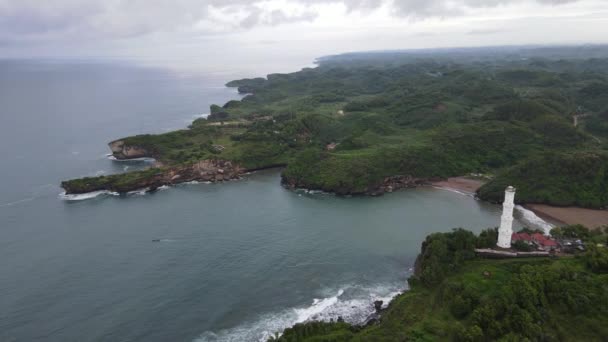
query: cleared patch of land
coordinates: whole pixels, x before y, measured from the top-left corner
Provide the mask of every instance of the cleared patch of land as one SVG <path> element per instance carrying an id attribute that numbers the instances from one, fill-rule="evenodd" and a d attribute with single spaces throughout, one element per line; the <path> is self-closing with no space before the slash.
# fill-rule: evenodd
<path id="1" fill-rule="evenodd" d="M 557 207 L 541 204 L 529 204 L 524 206 L 533 211 L 539 216 L 549 218 L 567 224 L 581 224 L 589 228 L 596 228 L 601 226 L 608 225 L 608 210 L 598 210 L 574 207 Z"/>
<path id="2" fill-rule="evenodd" d="M 473 179 L 465 177 L 452 177 L 443 181 L 433 182 L 432 185 L 437 187 L 446 188 L 467 192 L 471 193 L 475 193 L 485 182 L 481 180 L 477 179 Z"/>

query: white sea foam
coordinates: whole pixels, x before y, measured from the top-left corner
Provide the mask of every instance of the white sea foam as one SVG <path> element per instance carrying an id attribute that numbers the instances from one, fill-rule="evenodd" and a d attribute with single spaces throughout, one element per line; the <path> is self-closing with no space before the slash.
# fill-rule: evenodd
<path id="1" fill-rule="evenodd" d="M 302 193 L 310 195 L 334 195 L 331 193 L 320 190 L 312 190 L 304 188 L 295 188 L 297 189 L 293 190 L 301 196 Z"/>
<path id="2" fill-rule="evenodd" d="M 372 287 L 353 285 L 336 290 L 330 291 L 334 294 L 323 298 L 313 299 L 312 304 L 265 315 L 254 321 L 243 324 L 234 328 L 215 332 L 207 331 L 194 341 L 203 342 L 220 341 L 224 342 L 257 341 L 266 341 L 270 337 L 297 323 L 301 323 L 309 321 L 330 321 L 341 317 L 347 322 L 354 324 L 362 324 L 375 311 L 373 303 L 377 300 L 382 300 L 384 308 L 397 295 L 401 293 L 397 285 L 383 285 Z"/>
<path id="3" fill-rule="evenodd" d="M 127 195 L 134 196 L 139 196 L 146 195 L 150 189 L 151 188 L 145 188 L 136 190 L 128 192 L 127 191 Z"/>
<path id="4" fill-rule="evenodd" d="M 101 196 L 117 196 L 120 194 L 119 193 L 107 191 L 96 191 L 87 193 L 79 194 L 67 194 L 64 192 L 59 195 L 59 198 L 68 201 L 77 201 L 86 200 L 94 198 Z"/>
<path id="5" fill-rule="evenodd" d="M 534 212 L 523 207 L 519 205 L 515 205 L 515 209 L 522 215 L 521 220 L 525 223 L 529 225 L 533 228 L 542 229 L 548 236 L 550 232 L 555 226 L 545 221 L 541 218 L 537 216 Z"/>

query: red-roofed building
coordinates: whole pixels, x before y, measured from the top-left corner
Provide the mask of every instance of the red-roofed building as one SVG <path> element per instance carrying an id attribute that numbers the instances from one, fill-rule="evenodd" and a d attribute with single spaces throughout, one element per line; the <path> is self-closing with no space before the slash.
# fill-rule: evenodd
<path id="1" fill-rule="evenodd" d="M 549 239 L 547 239 L 546 241 L 545 239 L 544 245 L 545 247 L 549 247 L 556 248 L 558 245 L 557 241 Z"/>
<path id="2" fill-rule="evenodd" d="M 541 244 L 548 239 L 547 237 L 540 233 L 534 233 L 531 237 L 533 241 L 539 244 Z"/>
<path id="3" fill-rule="evenodd" d="M 530 243 L 532 242 L 532 239 L 530 235 L 524 232 L 525 233 L 513 233 L 511 239 L 512 243 L 516 242 L 517 241 L 522 241 Z"/>
<path id="4" fill-rule="evenodd" d="M 534 233 L 531 237 L 533 242 L 541 249 L 548 251 L 552 249 L 556 249 L 558 247 L 558 243 L 550 238 L 540 233 Z"/>

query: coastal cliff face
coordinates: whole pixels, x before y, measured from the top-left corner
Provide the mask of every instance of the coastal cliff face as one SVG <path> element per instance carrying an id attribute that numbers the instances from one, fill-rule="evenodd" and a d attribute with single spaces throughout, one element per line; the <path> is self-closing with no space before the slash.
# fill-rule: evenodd
<path id="1" fill-rule="evenodd" d="M 203 160 L 184 167 L 170 168 L 165 177 L 165 181 L 167 180 L 171 182 L 170 184 L 192 181 L 209 181 L 214 182 L 234 179 L 238 179 L 240 175 L 246 172 L 245 169 L 229 161 L 221 160 Z"/>
<path id="2" fill-rule="evenodd" d="M 122 160 L 140 158 L 154 158 L 154 154 L 146 149 L 140 146 L 134 146 L 126 144 L 124 140 L 117 140 L 111 142 L 108 144 L 112 152 L 112 155 L 116 158 Z"/>
<path id="3" fill-rule="evenodd" d="M 78 194 L 96 191 L 108 191 L 120 193 L 125 193 L 137 190 L 146 189 L 153 191 L 162 186 L 194 181 L 209 182 L 218 182 L 237 179 L 247 170 L 229 161 L 207 159 L 209 160 L 202 160 L 192 164 L 163 168 L 153 168 L 142 171 L 131 172 L 127 178 L 120 174 L 116 175 L 88 178 L 83 178 L 62 182 L 61 186 L 63 187 L 67 194 Z"/>

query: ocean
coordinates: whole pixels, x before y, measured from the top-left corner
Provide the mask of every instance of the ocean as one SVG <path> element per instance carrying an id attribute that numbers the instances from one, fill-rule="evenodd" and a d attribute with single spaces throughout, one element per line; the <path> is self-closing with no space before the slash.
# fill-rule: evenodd
<path id="1" fill-rule="evenodd" d="M 148 161 L 113 161 L 108 158 L 110 140 L 141 133 L 160 133 L 186 127 L 192 120 L 207 113 L 209 106 L 240 98 L 236 91 L 223 86 L 231 79 L 261 75 L 209 70 L 188 71 L 138 65 L 132 62 L 83 60 L 0 60 L 0 180 L 0 341 L 259 341 L 291 325 L 313 319 L 330 320 L 340 316 L 352 323 L 362 322 L 373 310 L 373 300 L 388 300 L 405 289 L 420 245 L 427 234 L 461 226 L 476 231 L 499 225 L 500 208 L 459 193 L 430 188 L 401 191 L 377 198 L 361 197 L 343 198 L 324 193 L 286 190 L 280 186 L 280 169 L 248 174 L 244 179 L 222 184 L 184 184 L 151 194 L 82 196 L 70 201 L 61 196 L 60 181 L 70 178 L 124 172 L 148 166 Z"/>

